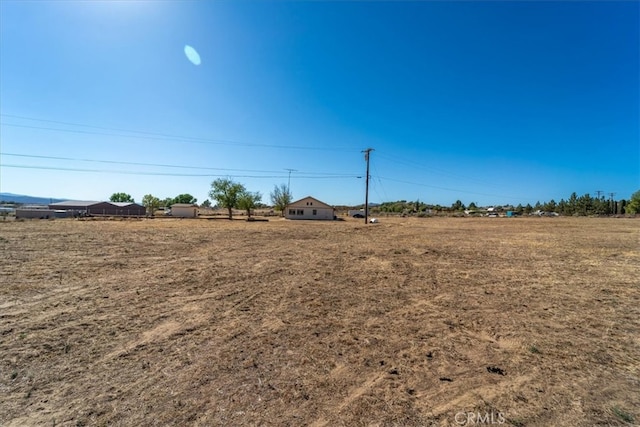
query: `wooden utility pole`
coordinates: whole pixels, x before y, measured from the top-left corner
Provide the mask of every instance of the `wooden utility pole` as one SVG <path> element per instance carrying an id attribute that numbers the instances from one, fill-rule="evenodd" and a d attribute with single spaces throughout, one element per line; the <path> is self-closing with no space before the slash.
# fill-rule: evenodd
<path id="1" fill-rule="evenodd" d="M 287 190 L 289 194 L 291 194 L 290 189 L 290 183 L 291 173 L 296 171 L 298 170 L 285 168 L 284 170 L 288 171 L 288 181 Z"/>
<path id="2" fill-rule="evenodd" d="M 369 208 L 368 204 L 369 174 L 369 166 L 370 152 L 374 150 L 371 148 L 367 148 L 369 149 L 364 150 L 366 163 L 367 164 L 366 169 L 366 180 L 365 203 L 365 216 L 364 214 L 365 224 L 369 223 L 368 222 L 368 208 Z"/>

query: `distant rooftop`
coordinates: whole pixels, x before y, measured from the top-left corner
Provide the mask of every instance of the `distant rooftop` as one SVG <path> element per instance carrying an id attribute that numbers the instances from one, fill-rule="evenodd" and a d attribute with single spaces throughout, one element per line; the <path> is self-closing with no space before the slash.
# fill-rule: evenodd
<path id="1" fill-rule="evenodd" d="M 136 204 L 137 203 L 131 202 L 107 202 L 109 203 L 116 206 L 121 207 L 125 207 Z"/>
<path id="2" fill-rule="evenodd" d="M 104 202 L 94 201 L 79 201 L 69 200 L 67 201 L 59 202 L 50 204 L 50 206 L 58 206 L 62 207 L 67 206 L 84 206 L 86 207 Z"/>

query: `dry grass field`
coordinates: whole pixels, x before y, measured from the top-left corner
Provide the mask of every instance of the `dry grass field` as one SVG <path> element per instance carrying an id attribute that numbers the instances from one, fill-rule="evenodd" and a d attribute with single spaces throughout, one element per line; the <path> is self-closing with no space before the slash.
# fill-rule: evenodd
<path id="1" fill-rule="evenodd" d="M 0 222 L 0 426 L 186 426 L 444 426 L 494 424 L 521 426 L 622 426 L 640 423 L 640 221 L 636 219 L 558 218 L 397 218 L 370 225 L 354 220 L 328 222 L 288 221 L 273 217 L 269 222 L 161 219 L 141 220 L 72 220 Z"/>

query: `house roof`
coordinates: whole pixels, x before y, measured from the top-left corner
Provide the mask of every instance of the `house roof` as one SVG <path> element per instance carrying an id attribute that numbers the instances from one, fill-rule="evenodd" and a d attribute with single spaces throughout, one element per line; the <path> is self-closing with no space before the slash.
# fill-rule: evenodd
<path id="1" fill-rule="evenodd" d="M 312 207 L 316 208 L 317 207 L 321 208 L 334 209 L 333 207 L 311 196 L 308 196 L 293 202 L 286 206 L 289 207 Z M 306 205 L 306 202 L 313 202 L 313 205 Z"/>
<path id="2" fill-rule="evenodd" d="M 180 208 L 197 207 L 197 205 L 195 204 L 177 203 L 171 205 L 171 208 L 175 208 L 176 207 Z"/>

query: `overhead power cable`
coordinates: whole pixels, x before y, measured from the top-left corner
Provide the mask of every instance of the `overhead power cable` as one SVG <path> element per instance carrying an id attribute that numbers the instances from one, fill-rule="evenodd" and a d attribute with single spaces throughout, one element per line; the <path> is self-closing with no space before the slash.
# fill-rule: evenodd
<path id="1" fill-rule="evenodd" d="M 0 167 L 25 169 L 48 170 L 66 171 L 75 172 L 87 172 L 100 173 L 115 174 L 159 176 L 173 176 L 196 177 L 219 177 L 244 178 L 286 179 L 287 175 L 283 174 L 277 175 L 242 175 L 220 174 L 196 174 L 178 173 L 156 172 L 133 171 L 97 169 L 71 168 L 32 165 L 18 165 L 14 164 L 0 163 Z M 302 176 L 296 177 L 302 179 L 335 179 L 358 178 L 356 175 L 329 175 L 327 176 Z"/>
<path id="2" fill-rule="evenodd" d="M 242 169 L 205 167 L 178 165 L 135 162 L 103 160 L 66 157 L 12 153 L 0 152 L 1 156 L 19 157 L 52 160 L 73 161 L 111 164 L 160 167 L 182 169 L 205 170 L 239 172 L 262 173 L 280 174 L 283 171 L 265 170 Z M 346 175 L 357 176 L 356 174 L 340 173 L 305 172 L 304 172 L 296 172 L 302 175 L 313 176 L 344 176 Z"/>
<path id="3" fill-rule="evenodd" d="M 281 149 L 334 151 L 355 152 L 360 150 L 351 149 L 340 147 L 326 147 L 272 144 L 250 143 L 223 139 L 207 138 L 142 131 L 89 125 L 76 123 L 33 118 L 6 114 L 0 114 L 0 116 L 16 119 L 25 120 L 91 129 L 98 129 L 96 130 L 86 130 L 55 127 L 29 125 L 23 124 L 0 122 L 0 125 L 5 126 L 58 132 L 121 137 L 148 140 L 156 140 L 189 143 L 224 145 Z"/>
<path id="4" fill-rule="evenodd" d="M 494 197 L 505 198 L 509 199 L 522 200 L 522 197 L 509 196 L 492 194 L 482 193 L 465 190 L 456 189 L 437 186 L 427 184 L 395 179 L 391 178 L 382 177 L 378 177 L 379 179 L 406 184 L 426 187 L 455 192 L 465 193 L 469 194 L 485 196 Z"/>
<path id="5" fill-rule="evenodd" d="M 413 167 L 423 172 L 427 171 L 455 178 L 478 182 L 479 183 L 490 186 L 497 189 L 501 188 L 497 186 L 488 181 L 466 176 L 430 166 L 427 166 L 411 160 L 403 159 L 399 157 L 383 153 L 378 157 L 400 164 Z"/>

